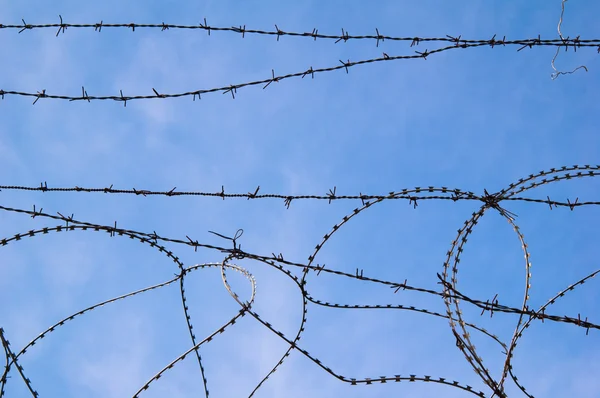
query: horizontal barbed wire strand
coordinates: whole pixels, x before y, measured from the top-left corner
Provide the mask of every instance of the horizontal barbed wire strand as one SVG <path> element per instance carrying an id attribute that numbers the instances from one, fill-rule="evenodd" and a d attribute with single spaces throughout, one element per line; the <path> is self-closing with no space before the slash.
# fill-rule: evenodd
<path id="1" fill-rule="evenodd" d="M 209 36 L 211 32 L 228 32 L 239 34 L 244 38 L 246 34 L 254 35 L 274 36 L 278 39 L 286 36 L 328 40 L 336 43 L 357 40 L 367 40 L 376 41 L 376 47 L 381 42 L 389 41 L 396 42 L 410 42 L 414 45 L 420 42 L 451 42 L 458 46 L 465 44 L 505 44 L 534 45 L 553 45 L 568 46 L 573 45 L 578 47 L 587 45 L 598 46 L 600 39 L 582 39 L 578 37 L 574 39 L 565 38 L 559 33 L 560 39 L 543 39 L 539 36 L 536 38 L 507 41 L 505 35 L 502 40 L 496 40 L 496 34 L 490 39 L 463 39 L 461 35 L 455 36 L 447 35 L 443 37 L 397 36 L 382 35 L 377 27 L 374 34 L 352 35 L 342 27 L 340 35 L 318 33 L 318 29 L 314 28 L 311 32 L 298 32 L 281 30 L 276 23 L 274 30 L 248 29 L 246 25 L 234 26 L 212 26 L 207 23 L 205 18 L 203 23 L 195 25 L 160 23 L 106 23 L 102 21 L 98 23 L 65 23 L 59 14 L 60 23 L 36 24 L 27 23 L 22 18 L 22 24 L 0 24 L 0 30 L 4 29 L 17 30 L 21 33 L 28 30 L 45 29 L 58 29 L 56 33 L 57 37 L 69 28 L 82 29 L 93 29 L 98 32 L 102 32 L 102 28 L 130 30 L 134 33 L 136 29 L 159 29 L 164 32 L 171 29 L 188 30 L 205 30 Z"/>
<path id="2" fill-rule="evenodd" d="M 490 194 L 485 191 L 483 195 L 478 195 L 470 191 L 434 186 L 407 188 L 396 191 L 392 191 L 385 195 L 362 194 L 356 195 L 341 195 L 337 193 L 337 186 L 324 195 L 314 195 L 259 194 L 260 185 L 253 192 L 241 193 L 226 193 L 223 185 L 220 192 L 182 191 L 177 192 L 175 187 L 168 191 L 154 191 L 142 189 L 117 189 L 112 186 L 101 188 L 79 187 L 49 187 L 46 181 L 37 186 L 0 185 L 0 191 L 5 190 L 51 192 L 107 193 L 114 194 L 123 194 L 141 196 L 167 196 L 171 197 L 180 196 L 190 196 L 213 197 L 224 199 L 283 199 L 285 204 L 288 209 L 293 200 L 326 200 L 330 203 L 339 200 L 359 200 L 363 203 L 370 200 L 389 199 L 398 200 L 402 199 L 407 200 L 412 204 L 420 200 L 449 200 L 453 201 L 466 200 L 485 201 Z M 512 184 L 506 189 L 494 194 L 499 200 L 514 201 L 521 201 L 535 203 L 543 203 L 550 206 L 571 208 L 583 206 L 600 205 L 600 201 L 579 201 L 579 197 L 572 201 L 568 198 L 566 202 L 551 200 L 549 196 L 545 199 L 514 196 L 532 188 L 561 180 L 568 180 L 584 176 L 595 176 L 600 175 L 600 165 L 574 165 L 540 171 L 525 178 L 521 178 L 516 184 Z M 428 193 L 438 193 L 446 195 L 424 195 Z M 551 179 L 543 178 L 552 175 Z M 517 185 L 522 185 L 516 190 Z M 541 181 L 535 181 L 541 177 Z"/>

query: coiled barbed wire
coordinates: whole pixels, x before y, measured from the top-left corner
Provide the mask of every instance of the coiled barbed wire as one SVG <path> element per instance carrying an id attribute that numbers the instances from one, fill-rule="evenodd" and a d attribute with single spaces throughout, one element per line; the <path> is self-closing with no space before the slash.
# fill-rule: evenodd
<path id="1" fill-rule="evenodd" d="M 179 282 L 181 299 L 191 342 L 190 347 L 151 377 L 133 396 L 141 396 L 164 374 L 193 352 L 197 359 L 204 386 L 205 396 L 209 396 L 208 381 L 204 373 L 205 366 L 198 349 L 223 333 L 241 317 L 249 315 L 288 345 L 288 349 L 250 394 L 254 395 L 295 350 L 299 352 L 334 378 L 352 385 L 407 381 L 442 384 L 482 397 L 491 396 L 506 397 L 505 382 L 510 379 L 527 397 L 534 397 L 518 380 L 512 365 L 518 341 L 533 322 L 539 320 L 565 323 L 585 329 L 587 335 L 590 329 L 600 330 L 600 324 L 586 318 L 551 314 L 551 305 L 600 273 L 599 269 L 570 284 L 548 300 L 538 309 L 530 308 L 529 291 L 532 277 L 529 260 L 530 253 L 524 235 L 515 222 L 517 215 L 501 206 L 511 200 L 525 200 L 550 206 L 569 206 L 571 210 L 584 205 L 598 205 L 600 202 L 570 202 L 565 203 L 516 197 L 537 187 L 577 178 L 595 177 L 600 174 L 600 166 L 577 166 L 554 168 L 522 178 L 496 193 L 479 195 L 466 191 L 430 187 L 394 192 L 384 196 L 364 195 L 345 197 L 337 196 L 334 189 L 325 197 L 306 195 L 292 198 L 340 200 L 345 199 L 361 200 L 362 204 L 344 217 L 319 241 L 305 264 L 285 260 L 283 254 L 261 255 L 243 251 L 238 241 L 242 235 L 241 229 L 232 237 L 212 232 L 232 244 L 229 248 L 200 243 L 186 235 L 187 240 L 120 228 L 115 225 L 100 225 L 76 219 L 74 215 L 50 214 L 34 208 L 30 210 L 0 206 L 0 210 L 48 220 L 60 221 L 60 225 L 30 230 L 0 240 L 0 247 L 33 237 L 64 231 L 84 231 L 105 232 L 112 237 L 121 236 L 137 240 L 159 250 L 177 265 L 179 273 L 167 281 L 107 300 L 83 309 L 55 323 L 21 349 L 12 349 L 8 339 L 9 332 L 0 326 L 0 336 L 5 354 L 5 367 L 0 379 L 0 397 L 4 396 L 4 390 L 11 371 L 15 368 L 33 397 L 40 396 L 19 361 L 27 351 L 47 335 L 70 321 L 99 307 L 115 303 L 124 299 Z M 448 320 L 451 332 L 456 340 L 456 346 L 463 354 L 466 360 L 488 388 L 491 395 L 476 390 L 471 386 L 439 376 L 400 375 L 356 378 L 341 374 L 304 349 L 299 341 L 306 328 L 309 303 L 327 308 L 408 310 Z M 377 279 L 365 275 L 362 269 L 353 274 L 344 272 L 315 263 L 317 255 L 332 236 L 357 216 L 373 206 L 390 199 L 407 199 L 414 207 L 422 199 L 478 200 L 482 204 L 463 225 L 452 242 L 438 277 L 442 288 L 438 290 L 426 289 L 403 282 Z M 502 304 L 495 297 L 492 301 L 469 297 L 460 289 L 458 277 L 459 263 L 469 236 L 473 233 L 474 227 L 488 211 L 498 212 L 513 228 L 522 246 L 526 268 L 523 303 L 517 308 Z M 446 314 L 412 306 L 348 304 L 325 302 L 310 293 L 308 277 L 317 277 L 323 272 L 340 277 L 351 278 L 391 288 L 396 292 L 401 289 L 416 291 L 442 298 L 446 307 Z M 294 336 L 286 335 L 261 317 L 252 307 L 256 293 L 254 277 L 246 270 L 232 263 L 242 259 L 259 261 L 282 273 L 296 285 L 302 297 L 302 320 Z M 238 314 L 201 340 L 194 333 L 184 286 L 185 277 L 189 272 L 209 267 L 220 268 L 224 287 L 240 307 Z M 518 321 L 510 342 L 505 342 L 491 332 L 465 319 L 462 309 L 466 303 L 482 310 L 481 314 L 498 312 L 518 315 Z M 501 377 L 493 377 L 471 340 L 471 333 L 477 332 L 492 339 L 504 350 L 505 358 Z M 166 242 L 219 251 L 226 256 L 222 262 L 185 266 L 174 253 L 165 247 Z M 244 275 L 251 285 L 251 296 L 243 299 L 232 289 L 227 280 L 227 270 L 233 270 Z M 6 187 L 1 189 L 22 189 L 58 192 L 49 188 Z M 449 196 L 427 197 L 426 192 L 442 192 Z M 282 199 L 291 197 L 284 195 L 266 195 L 261 198 L 276 197 Z M 295 268 L 302 270 L 301 276 L 296 276 L 290 271 Z M 251 193 L 232 196 L 250 198 Z M 76 189 L 70 192 L 84 192 Z"/>

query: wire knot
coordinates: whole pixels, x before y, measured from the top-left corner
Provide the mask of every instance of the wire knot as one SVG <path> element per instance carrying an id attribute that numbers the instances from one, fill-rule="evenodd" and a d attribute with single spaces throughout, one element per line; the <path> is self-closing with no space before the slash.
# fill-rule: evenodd
<path id="1" fill-rule="evenodd" d="M 493 208 L 497 210 L 500 214 L 509 219 L 513 220 L 517 215 L 503 208 L 499 204 L 503 198 L 500 193 L 493 194 L 489 194 L 485 188 L 484 190 L 484 196 L 480 199 L 486 204 L 486 208 Z"/>

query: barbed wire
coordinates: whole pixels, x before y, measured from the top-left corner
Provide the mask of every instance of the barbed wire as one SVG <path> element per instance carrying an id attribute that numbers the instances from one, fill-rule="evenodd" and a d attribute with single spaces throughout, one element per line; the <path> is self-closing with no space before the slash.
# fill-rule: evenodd
<path id="1" fill-rule="evenodd" d="M 126 107 L 127 101 L 192 97 L 194 102 L 197 96 L 200 100 L 202 94 L 220 92 L 224 94 L 230 93 L 234 100 L 238 89 L 251 86 L 262 85 L 264 90 L 273 83 L 292 78 L 303 78 L 309 75 L 314 79 L 314 74 L 344 70 L 349 74 L 349 68 L 356 66 L 382 62 L 415 59 L 425 59 L 429 56 L 452 50 L 488 46 L 492 48 L 499 46 L 520 46 L 517 51 L 529 48 L 544 46 L 557 47 L 557 52 L 562 48 L 573 47 L 576 52 L 577 48 L 595 47 L 600 54 L 600 39 L 581 39 L 579 36 L 573 39 L 562 37 L 558 39 L 540 39 L 542 37 L 513 40 L 507 40 L 505 35 L 500 40 L 495 33 L 490 39 L 467 40 L 461 36 L 433 37 L 396 37 L 377 35 L 351 36 L 344 30 L 342 36 L 326 35 L 317 35 L 316 30 L 311 34 L 294 32 L 247 30 L 243 28 L 233 28 L 183 25 L 119 24 L 53 24 L 34 25 L 27 24 L 23 21 L 23 25 L 0 25 L 0 29 L 20 29 L 19 33 L 27 30 L 59 27 L 57 34 L 69 27 L 80 28 L 102 27 L 130 28 L 134 31 L 135 27 L 156 28 L 162 28 L 197 29 L 231 31 L 244 34 L 249 33 L 268 35 L 278 34 L 278 38 L 283 35 L 333 39 L 346 41 L 357 39 L 376 39 L 378 45 L 380 40 L 404 41 L 411 42 L 410 47 L 416 46 L 421 42 L 448 42 L 453 44 L 431 50 L 417 51 L 410 55 L 399 55 L 391 56 L 384 52 L 381 57 L 350 61 L 339 60 L 339 64 L 334 66 L 318 68 L 310 67 L 301 71 L 276 76 L 274 69 L 271 69 L 271 77 L 266 79 L 251 81 L 224 86 L 176 93 L 169 93 L 159 92 L 155 87 L 151 88 L 153 94 L 124 95 L 122 90 L 116 95 L 91 96 L 82 85 L 81 96 L 75 96 L 47 93 L 45 88 L 36 92 L 32 92 L 0 89 L 0 98 L 10 95 L 35 98 L 32 104 L 36 104 L 40 99 L 78 101 L 109 100 L 121 102 Z M 553 59 L 552 66 L 556 72 Z"/>
<path id="2" fill-rule="evenodd" d="M 512 41 L 506 41 L 506 37 L 501 40 L 495 40 L 496 34 L 490 39 L 463 39 L 462 35 L 456 36 L 447 35 L 443 37 L 395 36 L 382 35 L 377 27 L 374 35 L 350 35 L 347 30 L 341 27 L 341 35 L 327 34 L 318 33 L 318 29 L 314 28 L 311 32 L 284 31 L 275 24 L 275 30 L 248 29 L 246 25 L 234 26 L 210 26 L 204 17 L 204 22 L 194 25 L 159 23 L 161 24 L 143 23 L 106 23 L 102 20 L 98 23 L 65 23 L 61 15 L 59 15 L 60 22 L 47 24 L 29 24 L 22 18 L 22 24 L 0 24 L 0 30 L 5 29 L 18 30 L 20 34 L 27 30 L 44 29 L 58 29 L 55 36 L 58 37 L 60 33 L 64 33 L 68 28 L 85 29 L 94 29 L 94 31 L 101 32 L 102 28 L 131 29 L 132 33 L 136 29 L 159 29 L 163 32 L 169 30 L 205 30 L 210 37 L 210 32 L 227 32 L 240 34 L 243 39 L 247 35 L 254 35 L 275 36 L 277 40 L 284 36 L 311 38 L 315 41 L 319 39 L 334 41 L 335 43 L 359 40 L 368 40 L 375 41 L 376 47 L 385 41 L 400 42 L 411 42 L 411 47 L 422 42 L 448 42 L 453 43 L 457 46 L 476 44 L 492 45 L 497 44 L 541 45 L 580 46 L 590 45 L 597 46 L 597 39 L 587 40 L 577 38 L 573 40 L 565 39 L 559 31 L 560 39 L 542 39 L 538 36 L 537 38 Z M 564 10 L 564 0 L 563 1 L 563 14 Z"/>
<path id="3" fill-rule="evenodd" d="M 49 187 L 46 180 L 37 186 L 0 185 L 0 191 L 5 190 L 49 192 L 68 192 L 91 193 L 126 194 L 146 197 L 151 196 L 191 196 L 214 197 L 224 199 L 282 199 L 288 209 L 294 200 L 325 200 L 329 202 L 343 200 L 360 200 L 364 206 L 365 201 L 387 199 L 398 200 L 402 199 L 409 200 L 410 204 L 416 207 L 419 200 L 450 200 L 455 202 L 461 200 L 468 200 L 485 201 L 488 194 L 486 190 L 481 196 L 470 191 L 434 186 L 406 188 L 383 195 L 362 194 L 356 195 L 341 195 L 337 193 L 337 185 L 324 195 L 307 194 L 303 195 L 277 194 L 259 194 L 260 185 L 253 192 L 241 193 L 226 193 L 223 185 L 220 192 L 186 191 L 176 191 L 177 186 L 167 191 L 155 191 L 143 189 L 123 189 L 113 188 L 113 184 L 103 188 L 79 187 Z M 573 165 L 541 171 L 519 180 L 519 184 L 541 178 L 542 183 L 534 182 L 533 188 L 547 182 L 543 177 L 552 175 L 554 181 L 586 176 L 595 176 L 600 174 L 600 165 Z M 572 208 L 582 206 L 599 205 L 600 201 L 580 201 L 578 197 L 573 202 L 569 199 L 565 202 L 551 200 L 548 195 L 545 200 L 511 195 L 502 200 L 542 203 L 556 207 L 567 207 Z M 517 185 L 515 185 L 500 193 L 503 196 Z M 521 193 L 525 190 L 522 185 L 514 194 Z M 425 195 L 428 193 L 439 193 L 443 195 Z"/>
<path id="4" fill-rule="evenodd" d="M 600 166 L 578 165 L 538 172 L 516 181 L 497 193 L 478 195 L 465 191 L 429 187 L 395 192 L 382 196 L 367 196 L 343 197 L 336 194 L 334 189 L 326 196 L 298 196 L 293 198 L 338 200 L 343 199 L 362 200 L 361 205 L 345 216 L 319 241 L 305 264 L 285 260 L 283 254 L 262 255 L 243 251 L 240 242 L 243 231 L 239 229 L 232 237 L 220 233 L 209 231 L 228 243 L 229 247 L 201 243 L 187 236 L 183 239 L 160 236 L 155 231 L 151 233 L 119 228 L 116 222 L 112 225 L 101 225 L 76 219 L 74 215 L 50 214 L 33 206 L 32 210 L 0 206 L 1 211 L 12 212 L 50 221 L 58 221 L 60 225 L 48 226 L 23 232 L 0 240 L 0 248 L 30 238 L 66 231 L 104 232 L 111 237 L 127 237 L 149 245 L 161 252 L 176 264 L 178 272 L 169 280 L 89 306 L 55 323 L 19 350 L 11 348 L 7 331 L 0 324 L 0 337 L 5 354 L 5 366 L 0 378 L 0 397 L 4 396 L 5 387 L 14 367 L 34 398 L 40 395 L 20 362 L 21 358 L 46 336 L 75 318 L 101 307 L 179 282 L 183 308 L 191 342 L 189 348 L 166 365 L 147 381 L 133 396 L 141 396 L 157 380 L 192 353 L 196 356 L 204 387 L 204 396 L 209 397 L 208 381 L 205 372 L 206 365 L 200 356 L 199 349 L 221 335 L 241 317 L 250 316 L 288 345 L 287 350 L 248 396 L 253 396 L 285 361 L 293 351 L 299 352 L 334 378 L 352 385 L 408 381 L 440 384 L 459 389 L 480 397 L 487 397 L 486 393 L 466 384 L 437 376 L 415 374 L 369 377 L 352 377 L 340 373 L 306 350 L 299 342 L 307 324 L 309 304 L 334 309 L 405 310 L 448 320 L 457 347 L 493 396 L 506 397 L 505 382 L 510 379 L 527 397 L 533 397 L 518 380 L 512 365 L 518 341 L 533 322 L 559 322 L 585 329 L 586 336 L 591 330 L 600 330 L 600 324 L 578 314 L 569 316 L 550 314 L 551 305 L 600 273 L 599 269 L 568 285 L 538 308 L 530 308 L 529 290 L 531 286 L 530 252 L 523 233 L 515 222 L 517 215 L 501 206 L 511 200 L 527 200 L 516 196 L 539 187 L 576 178 L 598 177 Z M 483 202 L 458 231 L 446 256 L 441 273 L 437 274 L 440 291 L 410 285 L 407 280 L 395 281 L 373 278 L 365 275 L 363 269 L 356 269 L 356 273 L 347 273 L 315 262 L 319 252 L 333 235 L 357 216 L 381 202 L 397 199 L 408 199 L 416 208 L 417 200 L 426 199 L 422 194 L 428 192 L 442 192 L 449 195 L 461 194 L 453 200 L 469 199 Z M 459 288 L 458 272 L 460 260 L 469 236 L 473 233 L 473 228 L 488 211 L 495 211 L 507 220 L 517 235 L 525 256 L 526 272 L 523 303 L 517 308 L 500 303 L 496 296 L 490 301 L 469 296 Z M 293 282 L 302 298 L 302 319 L 294 336 L 284 334 L 253 309 L 256 291 L 256 280 L 246 269 L 232 263 L 244 259 L 258 261 L 281 273 Z M 309 277 L 317 278 L 323 273 L 358 280 L 393 289 L 392 295 L 402 289 L 442 298 L 446 307 L 446 314 L 425 308 L 396 304 L 369 305 L 328 302 L 314 296 L 309 289 Z M 235 316 L 202 339 L 195 337 L 184 284 L 187 273 L 206 268 L 220 268 L 224 287 L 240 308 Z M 464 305 L 470 305 L 493 317 L 494 312 L 518 315 L 518 320 L 512 339 L 507 343 L 490 331 L 464 319 L 463 310 Z M 502 349 L 505 357 L 502 375 L 494 379 L 471 340 L 471 333 L 478 333 L 496 342 Z M 181 244 L 196 249 L 216 250 L 225 256 L 221 262 L 185 266 L 172 250 L 166 248 L 166 243 Z M 251 285 L 250 297 L 243 298 L 229 285 L 227 278 L 227 270 L 241 273 Z M 535 203 L 556 206 L 567 205 L 572 210 L 584 204 L 577 201 L 564 204 L 553 202 L 549 200 L 529 200 Z M 53 192 L 49 187 L 5 187 L 1 188 Z M 253 194 L 229 194 L 233 197 L 257 197 L 258 188 Z M 427 199 L 452 199 L 452 196 L 435 196 Z M 282 200 L 286 195 L 265 195 L 261 198 L 277 197 Z M 301 269 L 301 277 L 292 273 L 292 269 Z M 72 190 L 67 192 L 87 192 L 91 190 Z M 600 202 L 587 202 L 588 205 L 599 205 Z"/>
<path id="5" fill-rule="evenodd" d="M 0 398 L 4 397 L 5 387 L 14 368 L 33 397 L 40 395 L 20 362 L 21 358 L 45 337 L 68 322 L 97 308 L 170 285 L 178 283 L 190 341 L 190 347 L 161 369 L 134 393 L 134 397 L 140 396 L 156 381 L 192 353 L 197 359 L 205 395 L 209 396 L 208 382 L 199 348 L 216 339 L 240 318 L 249 315 L 288 345 L 288 349 L 250 393 L 250 398 L 262 387 L 293 351 L 299 352 L 334 378 L 352 385 L 407 381 L 442 384 L 482 397 L 487 395 L 467 384 L 441 377 L 414 374 L 355 378 L 339 373 L 300 345 L 299 341 L 306 328 L 309 304 L 334 309 L 405 310 L 448 320 L 456 346 L 491 393 L 491 397 L 506 397 L 505 382 L 510 379 L 527 397 L 533 397 L 518 380 L 512 365 L 517 345 L 525 330 L 535 321 L 559 322 L 585 329 L 588 336 L 590 329 L 599 330 L 600 324 L 589 321 L 587 317 L 548 314 L 552 304 L 600 273 L 599 269 L 570 284 L 537 309 L 530 308 L 531 269 L 529 248 L 524 235 L 515 222 L 517 215 L 501 206 L 512 201 L 522 201 L 572 209 L 577 207 L 600 205 L 600 201 L 579 201 L 579 197 L 565 202 L 519 195 L 538 187 L 575 178 L 594 177 L 600 174 L 600 166 L 574 165 L 539 172 L 520 179 L 503 190 L 491 194 L 486 190 L 481 194 L 444 187 L 418 187 L 390 192 L 384 195 L 338 195 L 336 186 L 324 195 L 259 194 L 260 187 L 249 193 L 226 193 L 223 185 L 220 192 L 186 191 L 153 191 L 135 188 L 131 189 L 64 187 L 49 187 L 45 181 L 39 187 L 20 185 L 0 186 L 0 190 L 126 194 L 140 196 L 189 196 L 258 199 L 280 199 L 288 209 L 293 200 L 327 200 L 329 204 L 337 200 L 360 200 L 361 204 L 326 233 L 304 264 L 285 260 L 283 254 L 262 255 L 243 251 L 239 242 L 243 232 L 239 230 L 231 237 L 215 232 L 210 232 L 231 243 L 231 248 L 202 243 L 186 235 L 186 239 L 167 237 L 152 233 L 117 228 L 117 224 L 103 225 L 76 219 L 74 215 L 50 214 L 33 206 L 33 210 L 0 206 L 0 210 L 62 223 L 26 231 L 0 240 L 1 247 L 29 238 L 67 231 L 105 232 L 111 237 L 123 236 L 151 246 L 164 254 L 176 264 L 178 271 L 173 278 L 87 307 L 55 323 L 20 349 L 11 349 L 7 331 L 0 324 L 0 338 L 5 355 L 4 371 L 0 376 Z M 353 218 L 376 204 L 389 200 L 407 200 L 415 209 L 421 200 L 474 200 L 482 203 L 458 231 L 446 256 L 441 273 L 437 274 L 440 291 L 409 285 L 408 280 L 400 281 L 383 280 L 364 275 L 364 270 L 357 268 L 355 274 L 337 270 L 315 262 L 318 254 L 330 238 Z M 374 35 L 351 35 L 343 28 L 341 35 L 320 34 L 317 29 L 304 33 L 283 31 L 275 24 L 275 30 L 246 29 L 245 25 L 237 27 L 209 26 L 206 20 L 198 25 L 146 24 L 127 23 L 66 24 L 61 15 L 59 24 L 29 24 L 22 20 L 22 25 L 0 25 L 0 29 L 12 29 L 21 32 L 36 29 L 57 29 L 56 36 L 70 28 L 92 28 L 100 33 L 103 28 L 137 29 L 143 28 L 167 30 L 174 29 L 218 31 L 240 34 L 243 39 L 246 34 L 276 37 L 277 42 L 284 36 L 329 40 L 337 43 L 355 40 L 372 40 L 378 48 L 382 42 L 410 42 L 411 48 L 423 42 L 446 43 L 450 45 L 409 55 L 390 56 L 384 52 L 382 57 L 351 62 L 339 60 L 339 65 L 276 76 L 273 68 L 268 79 L 202 90 L 165 94 L 152 88 L 154 95 L 125 96 L 121 90 L 119 96 L 89 96 L 83 86 L 81 96 L 51 95 L 44 89 L 36 93 L 0 90 L 0 98 L 9 95 L 34 97 L 33 105 L 41 98 L 75 101 L 111 100 L 124 102 L 141 99 L 162 99 L 201 95 L 214 92 L 231 93 L 233 99 L 239 88 L 260 85 L 265 89 L 272 83 L 282 80 L 344 69 L 347 73 L 352 66 L 404 59 L 418 59 L 454 49 L 519 45 L 517 51 L 540 46 L 557 47 L 551 62 L 553 79 L 588 67 L 582 65 L 569 72 L 558 71 L 554 65 L 561 48 L 596 47 L 600 54 L 600 39 L 565 38 L 561 31 L 566 0 L 562 0 L 558 28 L 559 39 L 505 39 L 468 40 L 461 37 L 398 37 L 382 35 L 377 28 Z M 497 211 L 513 227 L 524 253 L 526 271 L 523 302 L 517 308 L 500 303 L 496 295 L 491 301 L 467 296 L 459 287 L 458 272 L 461 255 L 474 227 L 489 210 Z M 302 298 L 302 320 L 294 336 L 283 334 L 252 308 L 256 293 L 255 277 L 245 269 L 230 262 L 243 259 L 259 261 L 282 273 L 295 284 Z M 446 309 L 445 314 L 428 309 L 398 304 L 365 305 L 327 302 L 313 296 L 308 289 L 308 276 L 318 277 L 322 272 L 335 276 L 359 280 L 391 288 L 394 294 L 403 289 L 442 298 Z M 225 289 L 240 307 L 238 313 L 203 339 L 198 339 L 194 333 L 184 282 L 185 276 L 191 272 L 209 268 L 219 268 Z M 481 309 L 481 315 L 499 313 L 515 314 L 519 318 L 511 339 L 507 344 L 491 332 L 464 319 L 463 310 L 465 304 Z M 503 350 L 504 360 L 501 377 L 494 378 L 471 340 L 471 334 L 476 332 L 495 341 Z M 165 244 L 183 244 L 196 250 L 200 248 L 219 252 L 226 256 L 222 262 L 186 266 Z M 238 272 L 246 278 L 251 287 L 250 297 L 243 300 L 228 283 L 227 270 Z M 294 275 L 292 269 L 302 269 L 301 277 Z"/>

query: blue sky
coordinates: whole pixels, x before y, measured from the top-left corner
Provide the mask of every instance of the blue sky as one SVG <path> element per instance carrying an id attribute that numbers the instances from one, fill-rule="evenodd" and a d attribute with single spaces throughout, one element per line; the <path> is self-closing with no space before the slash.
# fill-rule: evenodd
<path id="1" fill-rule="evenodd" d="M 335 186 L 338 195 L 381 194 L 419 186 L 458 188 L 476 193 L 497 192 L 518 179 L 551 168 L 599 163 L 600 141 L 596 133 L 600 63 L 594 47 L 559 54 L 555 67 L 566 72 L 584 64 L 589 69 L 551 80 L 553 47 L 540 47 L 517 52 L 517 46 L 458 49 L 419 59 L 375 63 L 276 83 L 239 89 L 235 97 L 214 92 L 192 102 L 192 97 L 120 102 L 108 101 L 72 102 L 9 96 L 0 101 L 0 185 L 109 187 L 166 191 L 248 192 L 260 185 L 260 193 L 324 195 Z M 358 40 L 335 44 L 333 40 L 249 35 L 222 32 L 146 29 L 70 29 L 55 38 L 55 29 L 1 30 L 0 89 L 76 96 L 84 85 L 89 95 L 145 95 L 191 91 L 247 82 L 300 71 L 388 55 L 409 55 L 444 44 L 424 43 L 412 48 L 405 42 Z M 561 1 L 497 2 L 423 0 L 367 2 L 276 2 L 190 1 L 18 2 L 0 1 L 1 24 L 57 23 L 59 13 L 67 23 L 144 23 L 199 24 L 205 17 L 210 25 L 304 32 L 366 34 L 432 37 L 461 36 L 466 39 L 556 37 Z M 288 210 L 281 199 L 257 200 L 1 190 L 1 206 L 73 215 L 79 220 L 118 227 L 221 246 L 231 244 L 207 231 L 231 236 L 242 227 L 242 250 L 259 255 L 283 254 L 287 260 L 304 263 L 325 234 L 361 201 L 293 201 Z M 149 246 L 101 232 L 65 231 L 19 240 L 3 247 L 0 275 L 0 326 L 16 352 L 52 324 L 95 303 L 172 279 L 178 270 L 173 261 Z M 40 396 L 131 396 L 164 366 L 191 347 L 177 283 L 96 309 L 56 329 L 18 360 Z M 363 310 L 330 309 L 310 304 L 301 346 L 336 372 L 350 378 L 408 375 L 443 377 L 491 394 L 458 350 L 447 320 L 399 309 Z M 373 205 L 338 230 L 317 255 L 315 262 L 350 274 L 362 268 L 365 276 L 436 290 L 446 254 L 459 229 L 481 205 L 472 201 L 420 201 L 416 209 L 404 199 Z M 514 202 L 502 204 L 514 214 L 532 257 L 530 303 L 537 309 L 563 288 L 597 270 L 597 206 L 555 209 L 536 203 Z M 560 323 L 534 321 L 519 341 L 512 364 L 518 379 L 533 396 L 598 397 L 600 388 L 593 365 L 600 352 L 598 332 Z M 520 241 L 506 220 L 490 209 L 472 232 L 461 258 L 458 287 L 465 295 L 517 307 L 522 304 L 526 270 Z M 247 397 L 284 354 L 288 345 L 248 315 L 200 349 L 211 397 Z M 256 393 L 255 397 L 473 396 L 461 390 L 431 383 L 393 383 L 351 386 L 334 378 L 298 352 L 293 352 Z M 445 313 L 443 299 L 323 273 L 309 273 L 307 285 L 312 297 L 341 304 L 404 305 Z M 255 311 L 287 336 L 296 335 L 302 316 L 301 292 L 285 275 L 261 262 L 245 259 L 235 262 L 256 278 Z M 191 272 L 184 281 L 195 335 L 203 339 L 233 317 L 241 309 L 224 288 L 218 267 Z M 183 397 L 204 395 L 198 364 L 190 355 L 143 392 L 140 397 Z M 524 197 L 598 201 L 599 183 L 593 178 L 580 178 L 531 189 Z M 546 313 L 594 319 L 599 298 L 593 279 L 553 304 Z M 595 20 L 600 3 L 566 1 L 562 35 L 598 38 Z M 509 343 L 518 319 L 514 314 L 480 315 L 481 310 L 463 303 L 463 316 Z M 3 238 L 34 229 L 61 224 L 54 220 L 1 211 L 0 231 Z M 500 345 L 473 331 L 473 342 L 494 378 L 501 376 L 504 359 Z M 166 244 L 186 266 L 223 261 L 223 252 Z M 5 387 L 6 398 L 31 396 L 14 367 Z M 227 271 L 232 286 L 244 300 L 252 291 L 241 274 Z M 523 395 L 509 379 L 505 389 L 510 397 Z"/>

